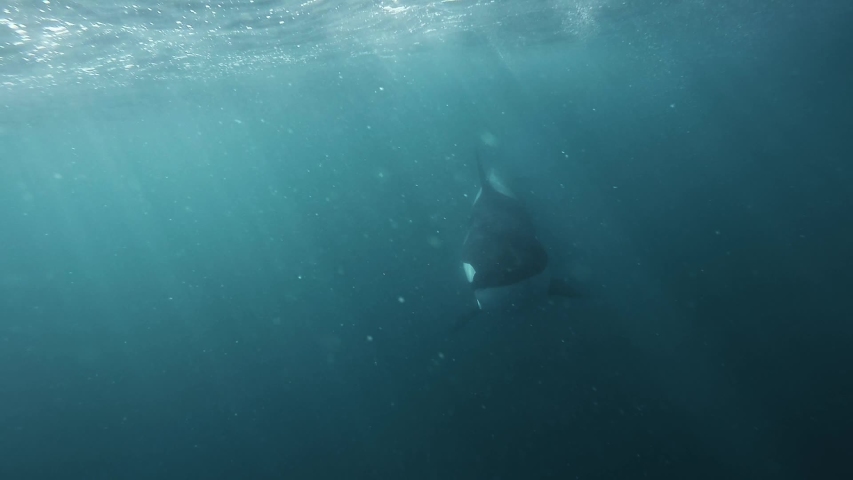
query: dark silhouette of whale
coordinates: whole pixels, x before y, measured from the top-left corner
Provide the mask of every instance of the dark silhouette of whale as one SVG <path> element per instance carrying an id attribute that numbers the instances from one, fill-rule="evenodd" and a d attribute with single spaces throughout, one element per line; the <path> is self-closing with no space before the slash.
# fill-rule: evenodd
<path id="1" fill-rule="evenodd" d="M 469 227 L 462 246 L 461 259 L 466 278 L 473 290 L 477 303 L 477 309 L 459 321 L 463 323 L 481 311 L 517 309 L 529 306 L 550 296 L 574 297 L 578 295 L 565 281 L 551 276 L 547 251 L 536 235 L 536 229 L 523 204 L 492 170 L 486 173 L 478 152 L 476 158 L 481 188 L 474 201 Z"/>

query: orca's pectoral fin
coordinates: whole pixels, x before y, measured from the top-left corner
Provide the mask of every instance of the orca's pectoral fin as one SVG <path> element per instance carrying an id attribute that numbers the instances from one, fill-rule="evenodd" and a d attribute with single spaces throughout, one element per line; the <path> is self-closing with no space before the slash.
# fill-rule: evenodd
<path id="1" fill-rule="evenodd" d="M 466 327 L 469 322 L 477 316 L 481 311 L 478 307 L 477 309 L 473 309 L 457 317 L 455 321 L 453 326 L 450 331 L 451 334 L 457 334 Z"/>
<path id="2" fill-rule="evenodd" d="M 571 285 L 566 280 L 559 278 L 552 278 L 549 284 L 548 295 L 553 297 L 576 298 L 580 298 L 584 296 L 580 291 Z"/>

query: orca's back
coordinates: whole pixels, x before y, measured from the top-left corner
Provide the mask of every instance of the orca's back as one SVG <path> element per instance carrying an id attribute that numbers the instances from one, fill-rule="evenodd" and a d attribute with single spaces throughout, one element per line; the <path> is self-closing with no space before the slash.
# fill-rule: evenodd
<path id="1" fill-rule="evenodd" d="M 523 281 L 540 274 L 546 269 L 548 262 L 548 255 L 536 236 L 534 225 L 521 202 L 493 174 L 487 176 L 478 155 L 478 171 L 482 184 L 481 190 L 474 203 L 468 234 L 463 244 L 462 259 L 472 285 L 476 289 L 506 287 Z"/>

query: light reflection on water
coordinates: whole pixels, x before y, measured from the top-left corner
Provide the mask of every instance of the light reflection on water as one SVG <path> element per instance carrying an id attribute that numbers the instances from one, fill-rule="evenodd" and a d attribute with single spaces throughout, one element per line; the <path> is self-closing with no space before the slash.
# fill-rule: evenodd
<path id="1" fill-rule="evenodd" d="M 259 70 L 268 67 L 329 57 L 349 57 L 371 54 L 387 57 L 417 49 L 469 41 L 479 35 L 487 36 L 490 42 L 535 42 L 558 37 L 575 38 L 595 30 L 595 16 L 604 10 L 610 0 L 571 0 L 503 2 L 455 0 L 451 1 L 355 0 L 346 1 L 310 0 L 299 2 L 269 0 L 167 1 L 144 0 L 107 2 L 100 0 L 14 0 L 0 11 L 0 87 L 42 88 L 67 84 L 84 84 L 93 88 L 125 85 L 139 79 L 200 77 L 211 78 Z"/>

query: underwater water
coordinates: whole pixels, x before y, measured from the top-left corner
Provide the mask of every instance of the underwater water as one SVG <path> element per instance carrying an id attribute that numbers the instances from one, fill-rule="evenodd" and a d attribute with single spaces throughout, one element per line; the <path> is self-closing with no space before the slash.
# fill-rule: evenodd
<path id="1" fill-rule="evenodd" d="M 853 319 L 853 182 L 852 3 L 840 1 L 710 0 L 530 0 L 178 1 L 12 0 L 0 6 L 0 479 L 287 478 L 419 479 L 852 478 Z M 523 311 L 481 315 L 455 331 L 454 320 L 475 303 L 458 256 L 479 184 L 474 152 L 501 172 L 530 211 L 552 266 L 583 293 Z"/>

